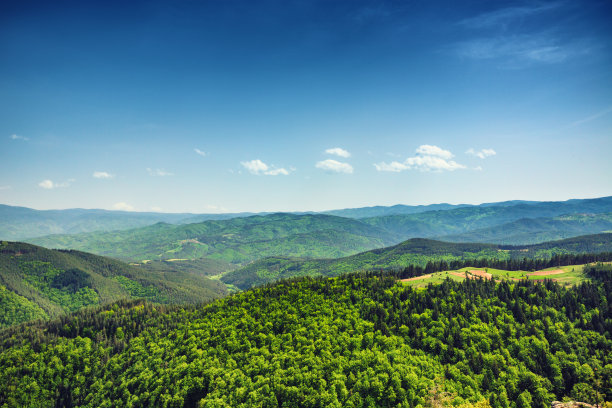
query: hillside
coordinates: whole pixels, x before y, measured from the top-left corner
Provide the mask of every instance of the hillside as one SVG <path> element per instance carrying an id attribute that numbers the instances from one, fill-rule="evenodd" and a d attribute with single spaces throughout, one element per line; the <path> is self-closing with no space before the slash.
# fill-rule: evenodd
<path id="1" fill-rule="evenodd" d="M 197 303 L 225 295 L 227 291 L 223 284 L 206 278 L 202 275 L 170 270 L 147 270 L 140 267 L 131 266 L 119 261 L 82 252 L 50 250 L 30 244 L 0 241 L 0 327 L 38 318 L 46 319 L 89 306 L 103 304 L 121 299 L 143 298 L 162 303 Z"/>
<path id="2" fill-rule="evenodd" d="M 162 223 L 133 230 L 72 235 L 57 235 L 34 239 L 28 241 L 35 244 L 55 248 L 71 248 L 127 260 L 158 260 L 178 258 L 194 259 L 204 257 L 221 260 L 232 263 L 244 263 L 266 256 L 278 255 L 308 257 L 339 257 L 390 244 L 396 242 L 396 238 L 382 229 L 352 219 L 318 214 L 299 215 L 279 213 L 265 216 L 256 216 L 182 225 L 173 225 Z"/>
<path id="3" fill-rule="evenodd" d="M 515 205 L 487 206 L 475 206 L 452 209 L 444 211 L 432 211 L 415 214 L 403 215 L 393 215 L 360 219 L 365 223 L 382 228 L 405 239 L 420 237 L 427 238 L 461 234 L 468 232 L 502 225 L 526 218 L 547 218 L 573 214 L 596 214 L 612 212 L 612 196 L 594 199 L 572 200 L 561 202 L 550 202 L 520 203 Z"/>
<path id="4" fill-rule="evenodd" d="M 462 234 L 441 236 L 436 238 L 444 241 L 455 242 L 481 242 L 516 245 L 527 244 L 532 244 L 582 235 L 612 231 L 612 212 L 602 214 L 577 214 L 567 215 L 551 218 L 525 218 L 497 226 L 475 230 Z"/>
<path id="5" fill-rule="evenodd" d="M 161 222 L 176 224 L 182 224 L 207 221 L 208 220 L 221 220 L 254 215 L 253 213 L 192 214 L 188 213 L 170 213 L 114 211 L 95 209 L 36 210 L 31 208 L 12 206 L 0 204 L 0 239 L 9 240 L 21 240 L 55 234 L 74 234 L 98 231 L 110 231 L 131 229 Z"/>
<path id="6" fill-rule="evenodd" d="M 249 291 L 199 307 L 162 307 L 140 302 L 123 302 L 69 316 L 43 324 L 29 324 L 0 332 L 0 403 L 10 406 L 82 406 L 255 407 L 406 407 L 427 406 L 547 408 L 553 400 L 574 399 L 593 404 L 612 399 L 610 360 L 612 311 L 608 302 L 612 285 L 607 281 L 565 288 L 551 282 L 536 285 L 532 282 L 452 281 L 417 290 L 390 277 L 351 275 L 340 278 L 295 280 Z"/>
<path id="7" fill-rule="evenodd" d="M 526 246 L 506 246 L 491 244 L 467 243 L 451 243 L 425 239 L 411 239 L 394 246 L 377 249 L 338 259 L 302 259 L 282 257 L 265 258 L 228 273 L 220 279 L 224 282 L 245 289 L 281 279 L 299 276 L 335 276 L 345 273 L 366 270 L 393 269 L 404 268 L 410 265 L 423 266 L 433 261 L 475 260 L 485 258 L 503 260 L 528 258 L 549 259 L 553 254 L 578 253 L 593 253 L 612 252 L 612 234 L 597 234 Z"/>

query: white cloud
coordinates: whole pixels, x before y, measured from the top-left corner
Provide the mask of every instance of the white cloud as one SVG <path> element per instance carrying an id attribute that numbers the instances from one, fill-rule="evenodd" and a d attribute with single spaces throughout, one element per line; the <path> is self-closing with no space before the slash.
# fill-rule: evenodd
<path id="1" fill-rule="evenodd" d="M 135 211 L 135 208 L 131 205 L 127 203 L 123 202 L 119 202 L 115 204 L 114 204 L 112 208 L 115 210 L 124 211 Z"/>
<path id="2" fill-rule="evenodd" d="M 38 184 L 41 188 L 47 189 L 62 188 L 64 188 L 69 187 L 71 183 L 75 181 L 74 179 L 70 179 L 60 183 L 56 183 L 51 180 L 47 179 L 42 181 Z"/>
<path id="3" fill-rule="evenodd" d="M 289 175 L 289 173 L 286 169 L 282 168 L 277 168 L 279 169 L 273 169 L 266 172 L 263 174 L 275 176 L 278 175 Z"/>
<path id="4" fill-rule="evenodd" d="M 330 148 L 325 150 L 325 153 L 333 155 L 336 155 L 340 157 L 347 158 L 351 156 L 351 154 L 347 151 L 339 147 L 334 147 L 336 148 Z"/>
<path id="5" fill-rule="evenodd" d="M 194 149 L 195 153 L 203 157 L 206 157 L 207 155 L 207 153 L 197 148 Z"/>
<path id="6" fill-rule="evenodd" d="M 216 213 L 224 213 L 230 211 L 226 208 L 221 206 L 211 205 L 206 205 L 206 207 L 205 207 L 207 211 L 212 211 Z"/>
<path id="7" fill-rule="evenodd" d="M 29 141 L 29 138 L 27 137 L 15 134 L 12 134 L 10 137 L 10 139 L 15 140 Z"/>
<path id="8" fill-rule="evenodd" d="M 383 162 L 376 164 L 374 164 L 375 168 L 379 171 L 397 172 L 401 172 L 401 171 L 410 169 L 410 167 L 402 163 L 395 161 L 394 161 L 390 163 Z"/>
<path id="9" fill-rule="evenodd" d="M 421 145 L 416 149 L 416 153 L 420 155 L 429 156 L 435 156 L 440 157 L 444 159 L 450 159 L 454 157 L 454 156 L 450 151 L 442 149 L 440 147 L 433 145 Z"/>
<path id="10" fill-rule="evenodd" d="M 152 176 L 159 176 L 161 177 L 166 176 L 172 176 L 175 174 L 166 171 L 163 169 L 156 169 L 146 168 L 147 172 Z"/>
<path id="11" fill-rule="evenodd" d="M 421 145 L 416 150 L 416 156 L 409 157 L 402 162 L 394 161 L 390 163 L 383 162 L 374 164 L 377 171 L 395 172 L 399 172 L 407 170 L 432 171 L 440 172 L 443 171 L 452 171 L 466 168 L 467 167 L 450 159 L 455 156 L 449 151 L 439 148 L 441 147 L 430 145 Z"/>
<path id="12" fill-rule="evenodd" d="M 265 163 L 258 159 L 257 159 L 249 161 L 241 162 L 241 165 L 247 169 L 250 172 L 257 175 L 264 172 L 268 170 L 269 167 Z"/>
<path id="13" fill-rule="evenodd" d="M 316 163 L 315 167 L 321 169 L 331 172 L 351 174 L 353 173 L 353 168 L 350 164 L 342 162 L 337 161 L 332 159 L 328 159 L 326 160 L 320 161 Z"/>
<path id="14" fill-rule="evenodd" d="M 268 175 L 272 176 L 283 175 L 289 175 L 289 171 L 284 168 L 275 168 L 274 166 L 270 166 L 258 159 L 253 160 L 241 162 L 241 165 L 246 169 L 252 174 L 257 175 Z"/>
<path id="15" fill-rule="evenodd" d="M 468 154 L 484 159 L 488 157 L 496 155 L 496 154 L 495 150 L 491 149 L 482 149 L 479 151 L 474 150 L 476 149 L 471 148 L 466 151 L 466 154 Z"/>
<path id="16" fill-rule="evenodd" d="M 95 178 L 102 179 L 110 179 L 114 177 L 115 176 L 107 172 L 101 171 L 96 171 L 91 175 Z"/>

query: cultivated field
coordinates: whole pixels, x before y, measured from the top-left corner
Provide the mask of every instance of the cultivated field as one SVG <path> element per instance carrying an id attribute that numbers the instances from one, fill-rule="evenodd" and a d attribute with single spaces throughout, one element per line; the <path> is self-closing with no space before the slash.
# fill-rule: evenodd
<path id="1" fill-rule="evenodd" d="M 440 283 L 448 278 L 458 281 L 466 279 L 493 279 L 497 281 L 505 280 L 516 281 L 527 279 L 541 281 L 541 280 L 550 279 L 566 286 L 572 286 L 588 279 L 582 272 L 584 265 L 571 265 L 567 266 L 555 267 L 537 271 L 509 271 L 491 268 L 480 268 L 468 267 L 457 270 L 442 271 L 413 278 L 400 280 L 414 287 L 425 287 L 431 283 L 435 284 Z"/>

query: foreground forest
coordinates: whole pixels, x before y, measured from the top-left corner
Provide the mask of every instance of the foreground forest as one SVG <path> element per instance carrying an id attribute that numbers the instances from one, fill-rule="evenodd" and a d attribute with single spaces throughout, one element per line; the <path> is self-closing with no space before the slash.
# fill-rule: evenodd
<path id="1" fill-rule="evenodd" d="M 306 278 L 288 281 L 240 293 L 203 306 L 160 306 L 141 301 L 119 302 L 96 310 L 89 309 L 46 323 L 31 323 L 0 331 L 0 406 L 181 407 L 259 406 L 272 407 L 460 406 L 527 407 L 548 407 L 551 401 L 569 398 L 592 403 L 612 400 L 612 306 L 608 301 L 612 287 L 609 265 L 599 265 L 587 271 L 593 280 L 568 289 L 549 281 L 542 283 L 523 281 L 514 283 L 477 280 L 450 281 L 416 290 L 385 274 L 356 274 L 333 278 Z"/>

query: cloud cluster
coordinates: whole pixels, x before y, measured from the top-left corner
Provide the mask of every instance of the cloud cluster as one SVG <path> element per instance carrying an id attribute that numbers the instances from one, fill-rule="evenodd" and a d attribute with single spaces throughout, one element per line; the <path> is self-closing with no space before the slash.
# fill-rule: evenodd
<path id="1" fill-rule="evenodd" d="M 353 174 L 353 167 L 349 163 L 343 162 L 338 161 L 333 159 L 327 159 L 317 162 L 315 165 L 316 168 L 324 170 L 331 173 L 336 173 Z M 344 149 L 339 147 L 325 149 L 325 153 L 328 154 L 338 156 L 344 158 L 348 158 L 352 155 L 348 151 Z"/>
<path id="2" fill-rule="evenodd" d="M 325 150 L 325 153 L 338 156 L 340 157 L 347 158 L 351 156 L 351 154 L 346 150 L 339 147 L 334 147 L 336 148 L 330 148 Z"/>
<path id="3" fill-rule="evenodd" d="M 27 137 L 15 134 L 12 134 L 10 137 L 11 140 L 18 140 L 25 141 L 29 141 L 29 138 Z"/>
<path id="4" fill-rule="evenodd" d="M 495 150 L 491 149 L 482 149 L 478 151 L 472 148 L 471 148 L 466 151 L 466 154 L 472 155 L 478 157 L 484 160 L 487 156 L 488 157 L 496 155 L 496 154 Z"/>
<path id="5" fill-rule="evenodd" d="M 131 205 L 127 203 L 123 202 L 119 202 L 115 204 L 114 204 L 112 208 L 115 210 L 124 211 L 135 211 L 135 208 Z"/>
<path id="6" fill-rule="evenodd" d="M 407 170 L 432 171 L 438 172 L 445 171 L 452 171 L 467 168 L 451 159 L 455 156 L 449 151 L 436 146 L 430 145 L 421 145 L 416 150 L 416 156 L 409 157 L 402 162 L 394 161 L 390 163 L 383 162 L 374 164 L 377 171 L 394 172 L 399 172 Z"/>
<path id="7" fill-rule="evenodd" d="M 75 181 L 74 179 L 70 179 L 60 183 L 53 182 L 53 181 L 49 179 L 45 179 L 38 184 L 41 188 L 47 189 L 64 188 L 68 187 L 72 184 L 71 183 Z"/>
<path id="8" fill-rule="evenodd" d="M 342 162 L 337 161 L 332 159 L 325 159 L 327 160 L 320 161 L 315 164 L 315 167 L 329 172 L 352 174 L 353 172 L 353 168 L 350 164 Z"/>
<path id="9" fill-rule="evenodd" d="M 156 169 L 146 168 L 147 172 L 152 176 L 158 176 L 162 177 L 167 176 L 173 176 L 174 174 L 170 172 L 168 172 L 163 169 Z"/>
<path id="10" fill-rule="evenodd" d="M 259 159 L 255 159 L 253 160 L 241 162 L 241 165 L 252 174 L 257 175 L 268 175 L 272 176 L 283 175 L 289 175 L 289 171 L 284 168 L 277 168 L 273 166 L 268 165 Z"/>
<path id="11" fill-rule="evenodd" d="M 110 179 L 114 177 L 115 176 L 107 172 L 101 171 L 96 171 L 91 175 L 95 178 L 100 179 Z"/>
<path id="12" fill-rule="evenodd" d="M 206 157 L 207 155 L 207 153 L 197 148 L 194 149 L 194 150 L 196 154 L 201 155 L 199 156 Z"/>

